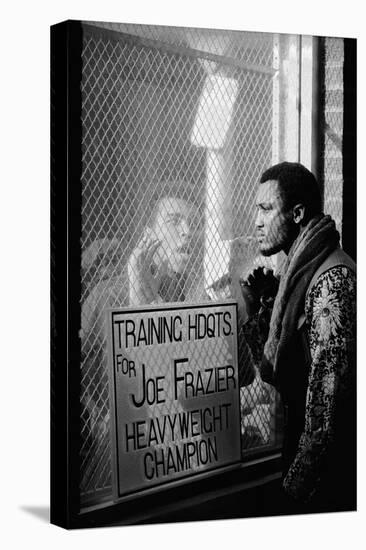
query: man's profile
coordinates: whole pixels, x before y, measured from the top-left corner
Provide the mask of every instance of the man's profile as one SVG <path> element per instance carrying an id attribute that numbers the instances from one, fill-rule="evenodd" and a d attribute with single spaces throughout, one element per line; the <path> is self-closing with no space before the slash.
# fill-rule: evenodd
<path id="1" fill-rule="evenodd" d="M 278 291 L 275 297 L 269 325 L 266 329 L 264 350 L 260 368 L 262 379 L 278 389 L 284 406 L 283 489 L 288 499 L 287 510 L 310 511 L 355 510 L 355 396 L 356 278 L 354 261 L 339 247 L 339 234 L 332 219 L 322 212 L 320 191 L 314 175 L 301 164 L 284 162 L 270 168 L 262 175 L 257 195 L 256 235 L 261 253 L 266 257 L 281 251 L 287 256 L 280 270 Z M 247 318 L 245 325 L 250 333 L 263 315 L 268 317 L 268 303 L 261 296 L 265 278 L 262 273 L 258 280 L 258 274 L 244 282 L 242 289 Z"/>

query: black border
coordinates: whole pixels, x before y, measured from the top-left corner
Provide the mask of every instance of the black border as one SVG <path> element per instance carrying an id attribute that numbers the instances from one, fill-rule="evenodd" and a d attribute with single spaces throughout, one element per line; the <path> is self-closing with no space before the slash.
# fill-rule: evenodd
<path id="1" fill-rule="evenodd" d="M 80 377 L 80 344 L 79 340 L 81 280 L 80 274 L 81 256 L 80 242 L 81 230 L 81 177 L 82 161 L 81 100 L 82 38 L 81 23 L 77 21 L 67 21 L 51 27 L 51 435 L 51 523 L 71 529 L 79 510 L 79 444 L 80 404 L 79 399 Z"/>
<path id="2" fill-rule="evenodd" d="M 342 223 L 342 242 L 343 248 L 352 258 L 355 262 L 357 259 L 357 241 L 356 237 L 357 217 L 357 182 L 357 39 L 344 38 L 344 62 L 343 71 L 344 93 L 343 101 L 344 113 L 344 122 L 342 147 L 343 169 L 343 194 L 342 198 L 343 202 Z"/>

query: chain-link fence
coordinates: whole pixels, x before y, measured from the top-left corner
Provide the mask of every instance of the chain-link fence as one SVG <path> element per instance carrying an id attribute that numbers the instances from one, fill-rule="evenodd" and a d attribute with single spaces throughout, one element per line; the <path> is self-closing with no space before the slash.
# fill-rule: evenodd
<path id="1" fill-rule="evenodd" d="M 111 497 L 111 455 L 109 427 L 109 396 L 104 319 L 106 308 L 153 302 L 204 302 L 225 293 L 225 277 L 232 272 L 243 274 L 256 257 L 256 250 L 250 239 L 253 229 L 256 185 L 263 170 L 272 163 L 273 145 L 274 35 L 265 34 L 125 25 L 108 25 L 84 26 L 82 94 L 82 118 L 83 130 L 82 283 L 81 494 L 85 502 Z M 244 339 L 240 334 L 239 343 L 243 457 L 252 450 L 271 446 L 275 441 L 275 396 L 255 375 L 256 367 Z M 156 257 L 167 269 L 156 288 L 142 288 L 140 277 L 146 263 Z M 154 248 L 154 238 L 160 238 L 160 249 Z"/>

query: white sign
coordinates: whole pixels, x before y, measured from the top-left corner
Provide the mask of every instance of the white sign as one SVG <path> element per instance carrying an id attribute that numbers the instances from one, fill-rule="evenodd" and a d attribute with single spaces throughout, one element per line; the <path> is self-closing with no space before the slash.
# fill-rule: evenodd
<path id="1" fill-rule="evenodd" d="M 237 348 L 237 322 L 236 303 L 220 303 L 198 306 L 178 305 L 163 309 L 141 308 L 137 310 L 117 309 L 108 311 L 112 434 L 114 454 L 114 493 L 117 498 L 162 484 L 226 466 L 240 461 L 240 417 Z"/>

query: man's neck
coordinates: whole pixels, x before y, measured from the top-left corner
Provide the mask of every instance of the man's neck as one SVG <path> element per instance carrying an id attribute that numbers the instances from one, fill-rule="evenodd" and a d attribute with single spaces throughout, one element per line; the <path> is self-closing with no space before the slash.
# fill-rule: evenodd
<path id="1" fill-rule="evenodd" d="M 299 228 L 299 230 L 297 234 L 293 239 L 289 241 L 288 245 L 285 247 L 284 247 L 283 251 L 287 257 L 292 247 L 295 242 L 300 236 L 304 231 L 306 227 L 306 225 L 300 225 Z"/>

